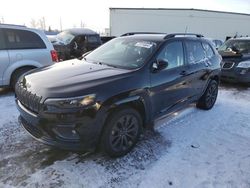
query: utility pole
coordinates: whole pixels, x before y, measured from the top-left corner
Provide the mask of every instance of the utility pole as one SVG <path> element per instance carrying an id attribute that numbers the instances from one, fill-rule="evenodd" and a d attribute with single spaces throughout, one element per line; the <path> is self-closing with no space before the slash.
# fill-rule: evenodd
<path id="1" fill-rule="evenodd" d="M 44 30 L 46 30 L 46 28 L 45 17 L 42 17 L 43 27 Z"/>
<path id="2" fill-rule="evenodd" d="M 62 20 L 60 16 L 60 30 L 62 33 Z"/>
<path id="3" fill-rule="evenodd" d="M 81 21 L 80 27 L 83 28 L 84 28 L 84 24 L 82 20 Z"/>

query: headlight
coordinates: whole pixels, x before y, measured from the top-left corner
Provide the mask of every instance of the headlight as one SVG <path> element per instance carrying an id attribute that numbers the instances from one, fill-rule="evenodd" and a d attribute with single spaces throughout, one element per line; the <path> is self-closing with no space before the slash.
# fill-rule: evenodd
<path id="1" fill-rule="evenodd" d="M 90 94 L 92 95 L 87 95 L 83 96 L 68 98 L 54 98 L 48 99 L 45 101 L 45 105 L 48 107 L 68 108 L 79 108 L 91 105 L 95 103 L 95 99 L 96 95 L 94 94 Z"/>
<path id="2" fill-rule="evenodd" d="M 244 62 L 240 62 L 237 67 L 240 68 L 250 68 L 250 61 L 242 61 Z"/>

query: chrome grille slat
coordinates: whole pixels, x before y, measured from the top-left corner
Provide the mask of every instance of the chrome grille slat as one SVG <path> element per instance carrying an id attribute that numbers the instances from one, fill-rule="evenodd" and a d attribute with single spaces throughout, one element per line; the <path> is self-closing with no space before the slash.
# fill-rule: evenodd
<path id="1" fill-rule="evenodd" d="M 22 83 L 18 83 L 15 89 L 17 99 L 28 109 L 36 113 L 38 113 L 40 109 L 41 101 L 42 97 L 40 97 L 35 94 L 33 94 L 25 89 L 22 85 Z"/>

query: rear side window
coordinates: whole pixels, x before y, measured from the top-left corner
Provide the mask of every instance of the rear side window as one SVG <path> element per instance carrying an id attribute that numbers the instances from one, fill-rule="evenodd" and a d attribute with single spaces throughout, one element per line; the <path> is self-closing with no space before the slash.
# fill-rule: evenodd
<path id="1" fill-rule="evenodd" d="M 214 56 L 214 52 L 210 45 L 207 43 L 203 42 L 202 44 L 206 54 L 207 59 L 208 58 L 212 58 Z"/>
<path id="2" fill-rule="evenodd" d="M 5 43 L 2 31 L 0 28 L 0 50 L 6 49 L 5 48 Z"/>
<path id="3" fill-rule="evenodd" d="M 6 44 L 9 50 L 10 49 L 41 49 L 46 48 L 46 46 L 41 38 L 35 33 L 30 31 L 13 29 L 4 29 L 4 31 L 6 38 Z"/>
<path id="4" fill-rule="evenodd" d="M 203 47 L 201 42 L 197 41 L 188 41 L 184 44 L 186 44 L 187 54 L 187 59 L 189 64 L 193 64 L 198 63 L 205 59 L 205 51 Z"/>

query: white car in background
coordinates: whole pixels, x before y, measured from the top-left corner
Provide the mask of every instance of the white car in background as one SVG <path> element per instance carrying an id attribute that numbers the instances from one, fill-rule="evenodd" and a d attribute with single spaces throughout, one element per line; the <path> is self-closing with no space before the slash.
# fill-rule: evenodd
<path id="1" fill-rule="evenodd" d="M 0 24 L 0 87 L 10 86 L 14 87 L 19 77 L 28 71 L 32 69 L 41 67 L 53 64 L 54 62 L 58 62 L 57 52 L 55 51 L 53 46 L 46 36 L 43 31 L 35 29 L 28 28 L 24 26 L 4 24 Z"/>

